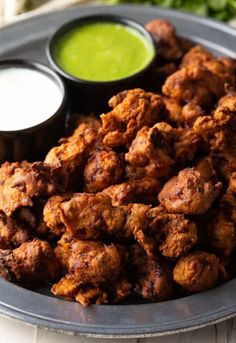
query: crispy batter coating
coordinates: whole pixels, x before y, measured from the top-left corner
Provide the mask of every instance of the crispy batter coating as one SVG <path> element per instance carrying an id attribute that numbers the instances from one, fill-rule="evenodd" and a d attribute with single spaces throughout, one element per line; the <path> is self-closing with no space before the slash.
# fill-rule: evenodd
<path id="1" fill-rule="evenodd" d="M 89 193 L 96 193 L 114 184 L 119 183 L 123 175 L 124 170 L 124 166 L 123 159 L 116 152 L 107 150 L 100 150 L 102 151 L 97 151 L 91 156 L 86 165 L 84 171 L 84 190 Z"/>
<path id="2" fill-rule="evenodd" d="M 59 265 L 58 261 L 51 248 L 48 242 L 35 239 L 32 241 L 23 243 L 20 247 L 13 250 L 0 250 L 0 275 L 10 281 L 13 280 L 21 284 L 27 285 L 30 284 L 37 284 L 37 283 L 50 281 L 54 279 L 58 276 L 59 272 Z"/>
<path id="3" fill-rule="evenodd" d="M 169 298 L 172 294 L 172 283 L 170 271 L 168 269 L 161 261 L 148 257 L 144 252 L 138 245 L 131 246 L 131 257 L 130 261 L 131 265 L 132 275 L 134 279 L 135 287 L 135 291 L 143 297 L 143 298 L 154 301 L 161 301 Z"/>
<path id="4" fill-rule="evenodd" d="M 63 176 L 63 180 L 66 188 L 70 182 L 70 178 L 73 178 L 73 174 L 77 172 L 83 165 L 85 160 L 93 147 L 99 139 L 98 132 L 100 125 L 100 121 L 89 117 L 86 119 L 81 120 L 79 125 L 71 136 L 60 140 L 60 145 L 51 149 L 47 155 L 45 159 L 45 163 L 49 165 L 59 169 Z"/>
<path id="5" fill-rule="evenodd" d="M 108 300 L 108 296 L 107 292 L 103 292 L 102 289 L 108 290 L 109 288 L 108 284 L 111 284 L 117 281 L 120 277 L 124 270 L 127 258 L 127 252 L 122 246 L 116 245 L 106 245 L 99 242 L 87 241 L 81 241 L 77 239 L 72 239 L 68 236 L 64 236 L 55 250 L 56 254 L 66 269 L 68 274 L 52 287 L 52 293 L 74 299 L 85 306 L 91 303 L 91 299 L 96 299 L 95 303 L 106 303 Z M 119 297 L 119 287 L 121 292 L 120 297 L 129 295 L 130 285 L 125 292 L 125 287 L 121 285 L 117 285 L 116 292 L 116 296 Z"/>
<path id="6" fill-rule="evenodd" d="M 0 210 L 4 212 L 6 215 L 10 216 L 17 208 L 27 206 L 33 206 L 33 197 L 37 197 L 39 196 L 46 197 L 61 192 L 62 189 L 60 183 L 60 176 L 56 170 L 54 170 L 49 166 L 41 162 L 35 162 L 35 163 L 17 168 L 15 168 L 11 176 L 1 181 L 0 188 Z"/>
<path id="7" fill-rule="evenodd" d="M 164 212 L 162 208 L 156 208 L 150 209 L 149 216 L 153 218 L 152 222 L 150 226 L 152 233 L 155 238 L 159 252 L 166 258 L 174 259 L 187 252 L 197 243 L 198 239 L 197 233 L 197 229 L 195 223 L 185 218 L 184 215 L 169 214 Z"/>
<path id="8" fill-rule="evenodd" d="M 203 108 L 196 103 L 192 102 L 187 103 L 183 106 L 179 104 L 175 98 L 173 98 L 163 97 L 164 102 L 167 110 L 168 112 L 168 118 L 170 122 L 173 126 L 181 127 L 182 126 L 188 127 L 192 127 L 197 118 L 201 116 L 205 115 Z"/>
<path id="9" fill-rule="evenodd" d="M 148 217 L 149 205 L 139 204 L 129 204 L 126 206 L 112 206 L 112 202 L 110 197 L 103 193 L 93 194 L 81 193 L 77 193 L 68 201 L 63 202 L 60 206 L 62 213 L 59 220 L 57 219 L 55 229 L 56 230 L 59 224 L 64 224 L 66 231 L 82 240 L 99 240 L 108 236 L 114 236 L 126 239 L 134 238 L 144 249 L 148 255 L 151 255 L 155 249 L 155 244 L 145 231 L 147 230 L 151 220 Z M 49 210 L 54 211 L 53 206 Z"/>
<path id="10" fill-rule="evenodd" d="M 134 89 L 132 90 L 124 91 L 115 96 L 110 99 L 109 104 L 112 109 L 109 113 L 101 115 L 102 127 L 100 130 L 100 134 L 104 136 L 103 141 L 103 145 L 110 147 L 120 147 L 129 144 L 134 138 L 138 130 L 139 130 L 146 125 L 150 126 L 159 120 L 165 108 L 161 96 L 150 92 L 146 92 L 141 89 Z"/>
<path id="11" fill-rule="evenodd" d="M 195 65 L 202 66 L 210 71 L 216 75 L 221 79 L 223 84 L 227 84 L 234 85 L 235 83 L 235 63 L 233 59 L 227 58 L 217 58 L 209 51 L 202 46 L 198 45 L 189 50 L 183 57 L 181 66 L 184 67 Z"/>
<path id="12" fill-rule="evenodd" d="M 235 123 L 235 117 L 234 113 L 236 113 L 236 94 L 231 97 L 225 97 L 221 100 L 221 104 L 217 107 L 212 116 L 203 116 L 198 118 L 195 123 L 193 128 L 198 134 L 202 136 L 205 141 L 209 144 L 213 150 L 221 150 L 226 148 L 228 141 L 231 137 L 230 136 L 230 131 L 232 130 Z"/>
<path id="13" fill-rule="evenodd" d="M 112 206 L 110 196 L 101 193 L 95 194 L 77 193 L 68 201 L 61 203 L 62 217 L 62 221 L 68 231 L 76 235 L 79 239 L 92 240 L 100 239 L 108 233 L 119 233 L 125 224 L 126 216 L 125 211 L 117 207 Z M 51 209 L 53 212 L 53 207 Z"/>
<path id="14" fill-rule="evenodd" d="M 174 160 L 171 157 L 171 150 L 174 137 L 174 131 L 171 126 L 166 123 L 162 122 L 153 126 L 152 128 L 144 127 L 138 132 L 136 137 L 133 141 L 129 149 L 129 152 L 125 155 L 125 159 L 128 164 L 126 168 L 126 173 L 128 177 L 133 178 L 139 178 L 147 176 L 153 178 L 166 176 L 170 171 L 171 166 L 174 164 Z"/>
<path id="15" fill-rule="evenodd" d="M 234 223 L 228 217 L 225 212 L 221 210 L 213 217 L 207 228 L 207 234 L 208 238 L 207 242 L 209 247 L 213 249 L 222 259 L 227 261 L 230 257 L 234 251 L 236 247 L 236 231 Z"/>
<path id="16" fill-rule="evenodd" d="M 201 136 L 195 132 L 192 128 L 177 128 L 179 129 L 175 129 L 175 134 L 173 150 L 174 150 L 175 161 L 178 163 L 180 162 L 185 163 L 191 161 L 193 161 L 197 154 L 200 153 L 205 150 L 204 142 Z"/>
<path id="17" fill-rule="evenodd" d="M 208 253 L 204 251 L 197 251 L 181 257 L 180 257 L 173 271 L 173 275 L 174 281 L 178 284 L 187 292 L 193 293 L 202 291 L 211 288 L 215 286 L 223 271 L 223 267 L 221 266 L 218 258 L 213 254 Z"/>
<path id="18" fill-rule="evenodd" d="M 158 47 L 158 55 L 166 60 L 175 60 L 181 58 L 183 54 L 183 49 L 182 51 L 181 45 L 176 35 L 175 31 L 175 27 L 168 21 L 164 19 L 153 19 L 152 21 L 148 22 L 145 26 L 148 31 L 149 31 Z"/>
<path id="19" fill-rule="evenodd" d="M 2 213 L 0 213 L 0 249 L 11 249 L 19 247 L 21 244 L 31 239 L 31 233 L 24 227 L 12 218 L 8 217 Z"/>
<path id="20" fill-rule="evenodd" d="M 125 205 L 131 203 L 155 204 L 156 204 L 157 200 L 157 195 L 161 188 L 161 184 L 159 180 L 154 178 L 144 177 L 144 178 L 137 180 L 136 179 L 130 180 L 120 184 L 111 186 L 103 190 L 103 192 L 111 197 L 113 206 Z"/>
<path id="21" fill-rule="evenodd" d="M 62 219 L 61 204 L 65 201 L 69 200 L 72 196 L 72 194 L 68 193 L 69 194 L 64 194 L 61 196 L 59 195 L 51 197 L 49 199 L 45 205 L 43 211 L 43 219 L 53 236 L 59 237 L 64 233 L 66 228 L 62 221 Z"/>
<path id="22" fill-rule="evenodd" d="M 212 72 L 200 65 L 196 65 L 192 64 L 194 65 L 187 66 L 177 71 L 168 77 L 162 89 L 163 93 L 167 96 L 175 99 L 179 103 L 183 105 L 191 102 L 200 106 L 211 106 L 215 100 L 219 99 L 223 95 L 225 94 L 224 83 L 221 76 Z"/>
<path id="23" fill-rule="evenodd" d="M 166 183 L 159 194 L 158 198 L 160 202 L 169 213 L 190 214 L 188 215 L 203 214 L 210 208 L 212 203 L 219 193 L 223 184 L 217 181 L 216 174 L 212 166 L 211 160 L 206 158 L 199 165 L 194 168 L 187 168 L 180 171 L 177 176 L 175 176 Z"/>

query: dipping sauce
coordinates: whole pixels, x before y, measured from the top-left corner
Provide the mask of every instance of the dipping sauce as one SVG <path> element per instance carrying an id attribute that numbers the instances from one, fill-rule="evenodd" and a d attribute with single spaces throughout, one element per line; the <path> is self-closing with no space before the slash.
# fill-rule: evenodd
<path id="1" fill-rule="evenodd" d="M 0 70 L 0 88 L 1 110 L 0 131 L 9 131 L 20 130 L 32 127 L 45 121 L 51 117 L 59 108 L 62 102 L 62 93 L 58 85 L 45 74 L 33 69 L 21 67 L 7 67 Z"/>
<path id="2" fill-rule="evenodd" d="M 72 29 L 61 37 L 56 44 L 54 51 L 54 57 L 59 66 L 65 71 L 71 75 L 84 80 L 93 81 L 109 81 L 118 80 L 132 75 L 140 71 L 151 62 L 155 53 L 153 46 L 147 41 L 143 35 L 133 28 L 118 23 L 102 22 L 95 22 L 82 25 Z"/>

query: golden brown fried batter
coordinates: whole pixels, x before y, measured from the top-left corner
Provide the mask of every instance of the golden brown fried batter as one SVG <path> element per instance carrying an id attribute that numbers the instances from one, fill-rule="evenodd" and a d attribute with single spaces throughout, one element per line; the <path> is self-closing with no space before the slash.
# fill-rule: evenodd
<path id="1" fill-rule="evenodd" d="M 207 245 L 215 251 L 224 261 L 229 259 L 236 247 L 236 231 L 234 223 L 228 217 L 225 212 L 221 210 L 213 217 L 207 228 Z"/>
<path id="2" fill-rule="evenodd" d="M 126 216 L 125 212 L 120 208 L 112 206 L 110 196 L 101 193 L 95 194 L 77 193 L 68 201 L 61 203 L 62 217 L 62 221 L 66 227 L 66 229 L 80 239 L 93 240 L 100 239 L 109 233 L 114 234 L 119 233 L 125 224 Z M 53 211 L 53 207 L 51 207 L 51 211 Z"/>
<path id="3" fill-rule="evenodd" d="M 166 123 L 162 122 L 153 126 L 152 128 L 144 127 L 138 132 L 136 137 L 133 141 L 129 149 L 129 152 L 125 155 L 125 159 L 128 164 L 126 168 L 126 173 L 128 177 L 133 178 L 141 178 L 146 176 L 155 178 L 165 176 L 169 174 L 171 166 L 174 164 L 174 160 L 170 157 L 171 153 L 172 146 L 174 138 L 174 131 L 172 127 Z"/>
<path id="4" fill-rule="evenodd" d="M 84 138 L 85 142 L 86 145 L 90 145 L 94 143 L 98 138 L 97 134 L 101 126 L 101 122 L 100 119 L 92 115 L 89 115 L 85 116 L 81 116 L 78 118 L 77 125 L 72 135 L 67 138 L 63 138 L 61 142 L 71 141 L 77 138 L 82 136 Z"/>
<path id="5" fill-rule="evenodd" d="M 100 120 L 92 120 L 90 116 L 88 119 L 83 119 L 70 137 L 61 139 L 61 145 L 55 147 L 50 150 L 45 159 L 45 163 L 46 163 L 55 168 L 59 169 L 62 175 L 65 187 L 66 187 L 71 183 L 70 179 L 73 178 L 74 174 L 79 173 L 79 169 L 83 166 L 85 160 L 89 154 L 95 143 L 99 140 L 98 131 L 100 127 Z"/>
<path id="6" fill-rule="evenodd" d="M 124 166 L 123 159 L 116 152 L 107 150 L 100 150 L 102 151 L 97 151 L 91 156 L 86 165 L 84 171 L 84 190 L 89 193 L 96 193 L 114 184 L 119 183 L 123 175 L 124 170 Z"/>
<path id="7" fill-rule="evenodd" d="M 216 58 L 211 52 L 207 50 L 201 45 L 197 45 L 189 50 L 185 55 L 182 60 L 181 67 L 193 66 L 194 65 L 198 66 L 202 66 L 210 71 L 216 75 L 221 79 L 223 84 L 227 84 L 234 85 L 235 83 L 235 63 L 233 59 L 227 58 Z"/>
<path id="8" fill-rule="evenodd" d="M 189 161 L 193 161 L 197 153 L 204 151 L 205 145 L 204 147 L 204 142 L 201 136 L 195 132 L 192 128 L 186 129 L 188 128 L 177 128 L 179 129 L 175 129 L 175 134 L 173 150 L 174 150 L 175 162 L 179 163 L 180 162 L 185 163 Z"/>
<path id="9" fill-rule="evenodd" d="M 62 219 L 61 204 L 65 201 L 69 200 L 72 196 L 72 194 L 68 193 L 69 194 L 64 194 L 61 196 L 57 195 L 50 198 L 49 199 L 45 205 L 43 211 L 43 217 L 44 221 L 49 229 L 50 229 L 50 233 L 54 236 L 59 237 L 64 233 L 66 228 L 62 221 Z"/>
<path id="10" fill-rule="evenodd" d="M 131 203 L 155 204 L 156 204 L 157 200 L 157 195 L 161 188 L 161 184 L 159 180 L 154 178 L 144 177 L 144 178 L 137 180 L 136 179 L 127 181 L 121 184 L 111 186 L 103 190 L 103 192 L 111 197 L 113 206 L 125 205 Z"/>
<path id="11" fill-rule="evenodd" d="M 102 193 L 95 194 L 77 193 L 68 201 L 63 202 L 60 206 L 62 213 L 60 217 L 56 216 L 54 232 L 58 228 L 58 224 L 66 227 L 66 232 L 68 232 L 80 239 L 85 240 L 94 240 L 101 239 L 108 236 L 115 236 L 119 238 L 134 238 L 144 249 L 148 255 L 151 255 L 155 249 L 155 244 L 145 231 L 147 230 L 151 220 L 148 217 L 149 205 L 139 204 L 130 204 L 126 206 L 112 206 L 111 198 L 107 195 Z M 53 205 L 48 210 L 48 216 L 50 219 L 50 210 L 53 214 Z M 58 205 L 56 204 L 56 210 Z"/>
<path id="12" fill-rule="evenodd" d="M 116 245 L 106 245 L 100 242 L 90 241 L 83 241 L 71 238 L 67 235 L 58 242 L 58 246 L 55 250 L 55 252 L 62 264 L 73 276 L 77 281 L 78 286 L 88 284 L 96 285 L 107 282 L 112 282 L 118 278 L 124 266 L 127 257 L 127 253 L 123 247 Z"/>
<path id="13" fill-rule="evenodd" d="M 120 147 L 129 144 L 134 138 L 138 130 L 139 130 L 146 125 L 150 126 L 159 120 L 164 110 L 164 104 L 162 99 L 159 95 L 139 89 L 132 89 L 134 90 L 123 91 L 109 100 L 109 105 L 113 108 L 111 112 L 101 115 L 102 127 L 100 130 L 100 134 L 104 136 L 103 141 L 103 145 L 110 147 Z"/>
<path id="14" fill-rule="evenodd" d="M 122 246 L 116 245 L 106 245 L 99 242 L 87 241 L 83 241 L 71 239 L 67 236 L 61 239 L 58 246 L 54 251 L 67 271 L 67 275 L 56 284 L 52 286 L 52 293 L 74 299 L 85 306 L 90 303 L 92 298 L 96 298 L 96 303 L 102 303 L 107 302 L 107 294 L 102 292 L 102 288 L 109 289 L 108 285 L 117 281 L 122 274 L 124 270 L 127 258 L 127 252 Z M 126 296 L 129 294 L 129 289 L 127 289 Z M 118 285 L 117 287 L 117 296 L 118 294 Z M 89 288 L 83 288 L 87 286 Z"/>
<path id="15" fill-rule="evenodd" d="M 170 179 L 164 186 L 159 194 L 158 198 L 160 202 L 169 213 L 186 214 L 192 215 L 197 214 L 204 214 L 210 207 L 212 203 L 219 193 L 222 186 L 221 182 L 217 182 L 216 174 L 214 170 L 210 159 L 204 159 L 201 163 L 194 168 L 187 168 L 179 172 L 179 174 Z"/>
<path id="16" fill-rule="evenodd" d="M 9 280 L 13 280 L 19 283 L 24 285 L 33 284 L 50 281 L 54 279 L 58 276 L 59 272 L 59 265 L 58 261 L 51 248 L 48 242 L 35 239 L 32 241 L 23 243 L 19 248 L 12 250 L 0 250 L 0 275 Z"/>
<path id="17" fill-rule="evenodd" d="M 162 89 L 163 93 L 167 96 L 174 99 L 182 105 L 189 103 L 193 103 L 201 107 L 203 106 L 205 107 L 212 106 L 215 100 L 219 99 L 223 95 L 225 94 L 224 83 L 222 79 L 219 75 L 213 73 L 209 70 L 200 65 L 190 65 L 177 71 L 168 77 Z"/>
<path id="18" fill-rule="evenodd" d="M 174 60 L 178 59 L 182 57 L 183 53 L 180 42 L 179 41 L 176 35 L 175 31 L 175 27 L 168 21 L 164 19 L 153 19 L 152 21 L 148 22 L 145 26 L 152 36 L 157 45 L 158 49 L 158 55 L 166 60 Z"/>
<path id="19" fill-rule="evenodd" d="M 171 98 L 163 96 L 163 100 L 167 111 L 167 119 L 171 124 L 175 125 L 180 126 L 183 124 L 184 120 L 182 117 L 182 106 L 173 98 Z"/>
<path id="20" fill-rule="evenodd" d="M 179 104 L 175 98 L 171 98 L 163 97 L 164 102 L 167 110 L 168 112 L 168 118 L 170 122 L 171 123 L 175 126 L 179 127 L 183 126 L 188 127 L 192 127 L 192 126 L 198 117 L 201 116 L 205 115 L 204 110 L 197 104 L 193 102 L 188 103 L 183 106 Z"/>
<path id="21" fill-rule="evenodd" d="M 159 251 L 164 257 L 174 259 L 187 252 L 197 243 L 198 238 L 197 233 L 197 229 L 195 223 L 187 219 L 183 215 L 169 214 L 164 212 L 162 208 L 157 207 L 150 210 L 148 215 L 152 218 L 152 222 L 150 228 L 154 237 L 157 246 Z"/>
<path id="22" fill-rule="evenodd" d="M 221 275 L 224 271 L 223 267 L 221 266 L 218 258 L 213 254 L 208 253 L 204 251 L 197 251 L 181 257 L 180 257 L 173 271 L 173 275 L 174 281 L 178 284 L 187 292 L 193 293 L 202 291 L 211 288 L 215 286 Z"/>
<path id="23" fill-rule="evenodd" d="M 35 163 L 17 168 L 15 168 L 13 174 L 1 182 L 0 187 L 0 210 L 4 212 L 6 215 L 10 216 L 17 208 L 27 206 L 33 206 L 33 197 L 37 197 L 39 196 L 46 197 L 61 192 L 60 178 L 58 172 L 54 170 L 49 166 L 41 162 L 35 162 Z"/>
<path id="24" fill-rule="evenodd" d="M 170 270 L 159 260 L 148 257 L 144 252 L 138 245 L 131 246 L 131 257 L 130 259 L 132 275 L 135 285 L 135 291 L 143 297 L 143 298 L 154 301 L 161 301 L 169 298 L 172 294 L 172 283 Z"/>
<path id="25" fill-rule="evenodd" d="M 31 238 L 31 235 L 29 231 L 12 218 L 8 217 L 2 213 L 0 213 L 0 249 L 10 249 L 19 247 L 21 244 L 27 241 Z"/>

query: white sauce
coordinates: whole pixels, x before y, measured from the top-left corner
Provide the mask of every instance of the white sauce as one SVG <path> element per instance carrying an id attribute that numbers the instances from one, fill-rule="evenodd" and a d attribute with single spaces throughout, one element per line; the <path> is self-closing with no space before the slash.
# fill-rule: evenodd
<path id="1" fill-rule="evenodd" d="M 22 67 L 8 67 L 10 68 L 0 69 L 0 131 L 9 131 L 25 129 L 36 125 L 45 121 L 53 115 L 57 111 L 61 104 L 62 100 L 62 93 L 57 84 L 44 74 L 36 70 Z"/>

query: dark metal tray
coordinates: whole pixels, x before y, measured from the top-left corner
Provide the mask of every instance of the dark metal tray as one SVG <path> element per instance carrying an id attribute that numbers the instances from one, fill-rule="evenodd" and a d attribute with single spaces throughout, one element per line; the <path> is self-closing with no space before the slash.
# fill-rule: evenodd
<path id="1" fill-rule="evenodd" d="M 59 331 L 72 331 L 84 335 L 100 337 L 136 337 L 160 335 L 194 329 L 211 324 L 236 315 L 236 279 L 209 291 L 179 299 L 159 303 L 127 305 L 95 305 L 84 309 L 77 303 L 65 301 L 49 296 L 27 290 L 0 279 L 0 313 L 14 318 Z M 236 31 L 228 26 L 211 20 L 173 11 L 160 9 L 156 7 L 124 5 L 116 6 L 82 7 L 75 9 L 45 15 L 12 25 L 0 30 L 0 58 L 11 57 L 29 58 L 46 63 L 45 46 L 49 36 L 62 24 L 74 18 L 90 14 L 107 13 L 124 15 L 137 20 L 143 24 L 156 17 L 169 19 L 177 28 L 178 34 L 182 36 L 205 45 L 217 54 L 224 54 L 232 57 L 236 57 Z"/>

